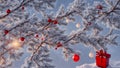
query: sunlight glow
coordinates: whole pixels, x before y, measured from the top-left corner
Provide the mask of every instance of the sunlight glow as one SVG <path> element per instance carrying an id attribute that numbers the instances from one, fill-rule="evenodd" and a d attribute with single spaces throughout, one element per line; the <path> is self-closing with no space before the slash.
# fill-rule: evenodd
<path id="1" fill-rule="evenodd" d="M 20 48 L 21 46 L 21 45 L 18 39 L 14 39 L 10 44 L 10 47 L 16 49 Z"/>

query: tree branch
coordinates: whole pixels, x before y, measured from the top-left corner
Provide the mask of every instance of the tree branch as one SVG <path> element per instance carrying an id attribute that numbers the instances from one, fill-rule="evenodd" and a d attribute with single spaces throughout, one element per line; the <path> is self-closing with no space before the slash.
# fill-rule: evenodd
<path id="1" fill-rule="evenodd" d="M 25 5 L 31 1 L 33 0 L 28 0 L 26 3 L 25 0 L 23 0 L 19 6 L 12 10 L 11 11 L 9 14 L 6 14 L 2 16 L 0 16 L 0 19 L 2 19 L 6 17 L 17 10 L 22 6 Z M 24 2 L 25 2 L 25 3 L 24 4 Z"/>

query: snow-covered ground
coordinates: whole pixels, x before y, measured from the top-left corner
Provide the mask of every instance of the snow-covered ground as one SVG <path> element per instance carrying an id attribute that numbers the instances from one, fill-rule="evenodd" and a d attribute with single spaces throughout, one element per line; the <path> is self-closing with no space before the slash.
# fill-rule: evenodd
<path id="1" fill-rule="evenodd" d="M 92 64 L 85 64 L 75 67 L 78 68 L 98 68 L 95 63 L 90 63 Z M 116 65 L 111 66 L 110 64 L 107 68 L 120 68 L 120 62 L 118 63 L 112 63 Z"/>

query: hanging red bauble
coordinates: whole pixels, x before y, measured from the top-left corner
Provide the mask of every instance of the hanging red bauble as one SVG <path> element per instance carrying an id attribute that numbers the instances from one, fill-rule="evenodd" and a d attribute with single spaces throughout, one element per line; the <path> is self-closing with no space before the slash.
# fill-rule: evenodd
<path id="1" fill-rule="evenodd" d="M 58 22 L 59 21 L 55 20 L 54 19 L 53 24 L 58 24 Z"/>
<path id="2" fill-rule="evenodd" d="M 54 49 L 58 50 L 56 49 L 63 46 L 61 42 L 58 42 L 56 48 Z"/>
<path id="3" fill-rule="evenodd" d="M 48 21 L 49 23 L 52 22 L 52 19 L 49 18 Z"/>
<path id="4" fill-rule="evenodd" d="M 103 8 L 103 6 L 101 5 L 97 5 L 96 8 L 102 10 Z"/>
<path id="5" fill-rule="evenodd" d="M 24 8 L 26 7 L 22 6 L 22 10 L 24 10 Z"/>
<path id="6" fill-rule="evenodd" d="M 45 37 L 41 37 L 41 40 L 44 41 L 45 39 Z"/>
<path id="7" fill-rule="evenodd" d="M 9 33 L 9 31 L 8 30 L 4 30 L 4 33 L 5 35 Z"/>
<path id="8" fill-rule="evenodd" d="M 74 62 L 78 62 L 80 60 L 80 56 L 78 54 L 74 54 L 72 58 Z"/>
<path id="9" fill-rule="evenodd" d="M 37 34 L 34 36 L 37 38 L 40 36 Z"/>
<path id="10" fill-rule="evenodd" d="M 26 39 L 23 37 L 21 37 L 20 40 L 23 41 Z"/>
<path id="11" fill-rule="evenodd" d="M 7 9 L 6 12 L 8 14 L 12 11 L 9 9 Z"/>

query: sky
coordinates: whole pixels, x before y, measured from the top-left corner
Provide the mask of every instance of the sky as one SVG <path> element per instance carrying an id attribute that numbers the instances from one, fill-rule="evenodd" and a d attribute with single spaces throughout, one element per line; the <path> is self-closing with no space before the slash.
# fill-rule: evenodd
<path id="1" fill-rule="evenodd" d="M 88 55 L 91 50 L 93 50 L 93 48 L 87 47 L 85 47 L 85 46 L 81 44 L 78 44 L 76 45 L 72 48 L 81 52 L 80 57 L 80 61 L 76 63 L 77 62 L 74 62 L 70 57 L 68 61 L 67 61 L 63 58 L 62 51 L 61 49 L 56 50 L 52 49 L 51 48 L 50 54 L 52 60 L 53 58 L 53 65 L 57 66 L 55 67 L 58 68 L 97 68 L 95 64 L 95 57 L 93 58 L 89 58 L 89 57 Z M 108 53 L 110 53 L 112 57 L 110 59 L 110 63 L 111 67 L 110 65 L 109 68 L 111 68 L 112 65 L 113 68 L 120 68 L 120 55 L 119 50 L 120 52 L 120 46 L 107 46 L 108 48 Z M 65 7 L 71 2 L 74 0 L 57 0 L 56 6 L 54 11 L 58 10 L 60 5 L 62 4 L 66 6 Z M 77 17 L 77 21 L 73 22 L 74 23 L 69 23 L 67 27 L 66 26 L 67 32 L 68 33 L 72 31 L 70 30 L 76 30 L 75 23 L 80 22 L 80 21 Z M 17 61 L 13 67 L 14 68 L 20 68 L 21 64 L 25 63 L 23 61 L 25 58 L 26 57 L 30 55 L 26 54 L 20 59 L 22 60 L 18 61 Z M 118 39 L 117 37 L 117 41 L 119 42 L 120 45 L 120 37 Z M 117 32 L 116 33 L 120 34 L 120 32 L 115 31 Z M 107 31 L 106 29 L 105 33 Z M 94 53 L 95 55 L 95 52 Z"/>

